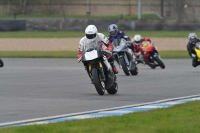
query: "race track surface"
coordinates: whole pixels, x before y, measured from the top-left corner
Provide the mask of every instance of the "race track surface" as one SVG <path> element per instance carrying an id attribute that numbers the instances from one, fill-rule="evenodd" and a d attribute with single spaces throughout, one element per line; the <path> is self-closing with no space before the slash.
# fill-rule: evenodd
<path id="1" fill-rule="evenodd" d="M 76 59 L 39 59 L 3 58 L 5 66 L 0 69 L 0 106 L 1 104 L 0 113 L 0 123 L 24 120 L 44 117 L 81 112 L 102 109 L 143 103 L 156 101 L 166 99 L 200 94 L 200 90 L 198 86 L 200 73 L 200 67 L 194 68 L 191 65 L 191 59 L 163 59 L 167 69 L 155 68 L 157 69 L 152 69 L 147 66 L 138 64 L 139 72 L 138 76 L 126 76 L 121 69 L 117 76 L 118 80 L 119 90 L 116 95 L 112 95 L 106 94 L 102 96 L 98 95 L 88 76 L 81 63 L 78 64 Z"/>

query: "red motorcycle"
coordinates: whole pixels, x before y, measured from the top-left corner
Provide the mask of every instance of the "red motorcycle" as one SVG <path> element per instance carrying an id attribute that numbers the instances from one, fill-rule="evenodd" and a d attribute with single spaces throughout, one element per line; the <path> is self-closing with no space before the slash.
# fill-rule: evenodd
<path id="1" fill-rule="evenodd" d="M 141 54 L 143 58 L 143 62 L 149 66 L 153 69 L 154 69 L 159 66 L 163 69 L 165 68 L 165 66 L 155 46 L 148 41 L 146 41 L 142 43 L 142 50 Z"/>

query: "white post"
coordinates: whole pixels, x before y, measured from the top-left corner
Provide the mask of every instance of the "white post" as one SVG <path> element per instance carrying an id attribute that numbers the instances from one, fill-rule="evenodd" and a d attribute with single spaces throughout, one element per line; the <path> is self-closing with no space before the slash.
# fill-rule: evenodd
<path id="1" fill-rule="evenodd" d="M 138 0 L 138 19 L 141 19 L 142 10 L 141 12 L 142 4 L 141 6 L 142 0 Z"/>

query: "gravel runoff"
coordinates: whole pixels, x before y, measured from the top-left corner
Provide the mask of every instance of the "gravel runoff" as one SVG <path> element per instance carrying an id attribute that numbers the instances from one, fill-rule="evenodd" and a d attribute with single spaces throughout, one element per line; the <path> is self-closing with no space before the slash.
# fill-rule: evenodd
<path id="1" fill-rule="evenodd" d="M 1 38 L 0 41 L 0 51 L 74 51 L 78 50 L 79 42 L 80 38 Z M 158 50 L 186 50 L 187 38 L 152 38 Z"/>

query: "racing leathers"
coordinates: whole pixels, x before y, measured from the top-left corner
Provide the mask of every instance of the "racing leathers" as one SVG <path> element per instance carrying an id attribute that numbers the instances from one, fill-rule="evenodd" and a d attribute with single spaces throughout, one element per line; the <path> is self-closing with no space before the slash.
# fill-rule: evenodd
<path id="1" fill-rule="evenodd" d="M 120 42 L 120 38 L 121 40 L 122 38 L 126 40 L 126 41 L 130 41 L 130 38 L 122 31 L 118 31 L 120 32 L 117 32 L 116 36 L 109 35 L 109 41 L 113 43 L 113 42 L 117 37 L 119 40 Z M 128 46 L 133 50 L 133 46 L 132 45 Z"/>
<path id="2" fill-rule="evenodd" d="M 98 45 L 101 45 L 99 46 L 103 49 L 101 50 L 108 51 L 106 55 L 105 53 L 105 55 L 110 63 L 112 67 L 113 72 L 116 74 L 118 73 L 118 71 L 115 65 L 114 66 L 114 62 L 112 56 L 112 51 L 114 48 L 113 44 L 107 39 L 105 35 L 101 33 L 97 33 L 96 37 L 97 35 L 96 39 L 92 41 L 86 38 L 86 36 L 82 37 L 80 40 L 79 45 L 78 56 L 78 60 L 81 60 L 82 56 L 82 50 L 85 49 L 93 48 Z"/>
<path id="3" fill-rule="evenodd" d="M 138 44 L 137 44 L 134 42 L 132 42 L 132 44 L 134 48 L 134 55 L 135 55 L 138 62 L 139 63 L 144 63 L 144 61 L 145 60 L 141 59 L 141 53 L 143 52 L 142 45 L 143 42 L 148 41 L 151 43 L 152 43 L 154 42 L 150 39 L 152 38 L 142 38 L 141 42 Z"/>
<path id="4" fill-rule="evenodd" d="M 196 60 L 198 60 L 196 54 L 194 50 L 195 44 L 198 42 L 200 42 L 200 39 L 198 39 L 197 38 L 196 43 L 191 43 L 190 41 L 188 42 L 186 48 L 187 46 L 187 50 L 189 55 L 192 59 L 192 66 L 195 67 L 199 65 L 200 65 L 200 63 Z"/>
<path id="5" fill-rule="evenodd" d="M 145 41 L 149 41 L 151 44 L 152 42 L 151 38 L 143 38 L 138 46 L 135 42 L 132 42 L 134 49 L 134 53 L 137 57 L 140 51 L 141 53 L 142 51 L 142 43 Z"/>

